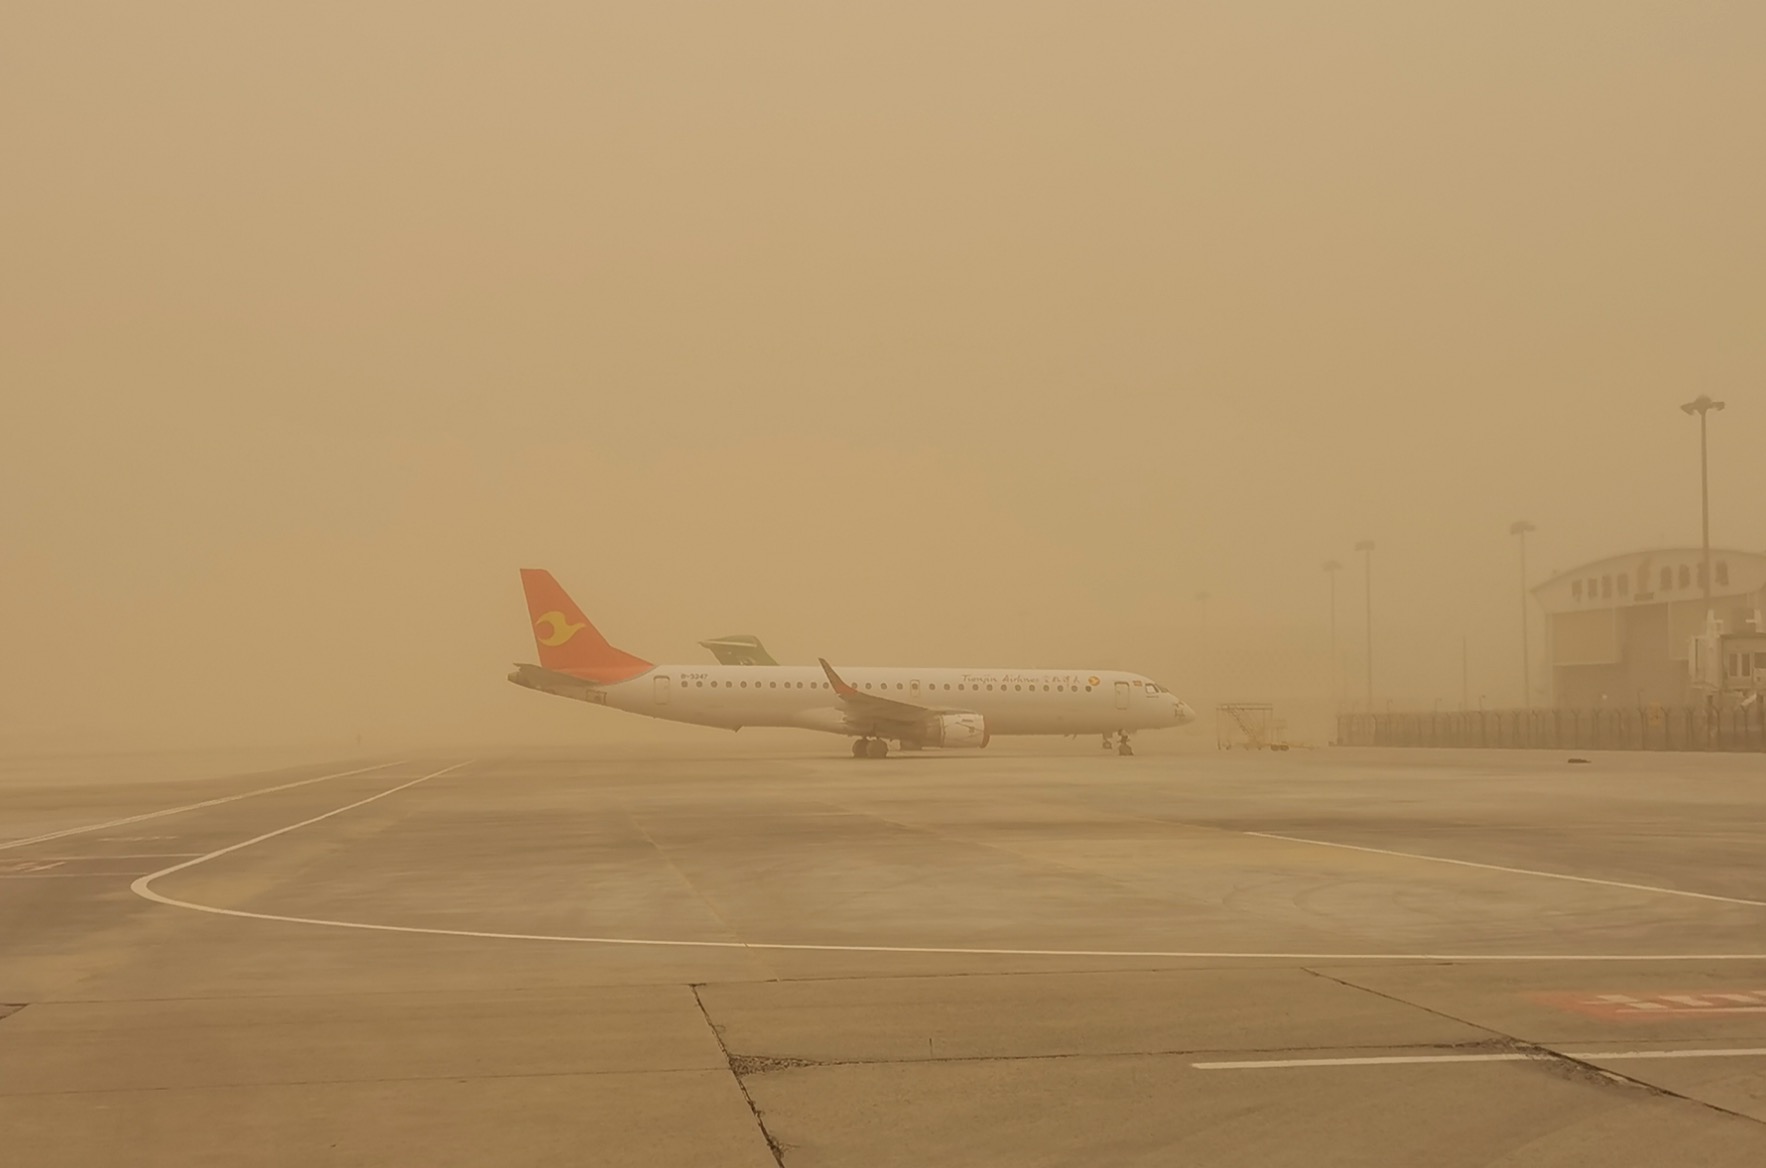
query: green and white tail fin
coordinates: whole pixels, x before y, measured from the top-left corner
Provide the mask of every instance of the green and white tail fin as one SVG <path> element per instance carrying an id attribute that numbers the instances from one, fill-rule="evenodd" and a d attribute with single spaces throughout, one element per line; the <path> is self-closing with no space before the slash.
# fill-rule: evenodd
<path id="1" fill-rule="evenodd" d="M 699 642 L 701 646 L 711 651 L 720 663 L 728 665 L 757 666 L 771 666 L 779 664 L 765 649 L 758 637 L 748 634 L 738 634 L 714 638 Z"/>

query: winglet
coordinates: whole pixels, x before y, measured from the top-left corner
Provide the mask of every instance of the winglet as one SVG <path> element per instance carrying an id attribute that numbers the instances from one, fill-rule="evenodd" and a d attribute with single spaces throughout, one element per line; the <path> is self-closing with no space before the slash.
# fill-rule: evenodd
<path id="1" fill-rule="evenodd" d="M 818 658 L 819 663 L 827 676 L 834 691 L 842 697 L 854 696 L 858 692 L 851 686 L 842 680 L 825 658 Z"/>

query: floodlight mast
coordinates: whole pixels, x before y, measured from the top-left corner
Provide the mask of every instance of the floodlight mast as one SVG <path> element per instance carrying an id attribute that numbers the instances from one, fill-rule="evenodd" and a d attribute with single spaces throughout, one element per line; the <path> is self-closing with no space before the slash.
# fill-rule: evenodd
<path id="1" fill-rule="evenodd" d="M 1373 643 L 1373 624 L 1371 578 L 1371 555 L 1375 546 L 1373 540 L 1362 540 L 1355 545 L 1354 550 L 1364 553 L 1364 560 L 1366 592 L 1365 605 L 1366 645 L 1365 649 L 1366 665 L 1366 700 L 1368 712 L 1371 716 L 1375 712 L 1374 701 Z"/>
<path id="2" fill-rule="evenodd" d="M 1707 395 L 1701 395 L 1694 400 L 1680 406 L 1687 415 L 1698 414 L 1700 424 L 1701 520 L 1702 574 L 1703 594 L 1707 620 L 1712 612 L 1712 572 L 1709 521 L 1708 446 L 1707 425 L 1709 412 L 1725 410 L 1726 402 L 1714 400 Z"/>
<path id="3" fill-rule="evenodd" d="M 1341 713 L 1342 695 L 1342 680 L 1338 644 L 1337 611 L 1337 574 L 1344 566 L 1334 558 L 1326 561 L 1322 569 L 1327 573 L 1330 584 L 1330 654 L 1333 697 Z"/>
<path id="4" fill-rule="evenodd" d="M 1528 520 L 1518 520 L 1510 525 L 1509 533 L 1518 537 L 1519 544 L 1521 589 L 1520 593 L 1522 645 L 1523 707 L 1531 710 L 1530 659 L 1529 616 L 1527 586 L 1526 535 L 1538 529 Z"/>

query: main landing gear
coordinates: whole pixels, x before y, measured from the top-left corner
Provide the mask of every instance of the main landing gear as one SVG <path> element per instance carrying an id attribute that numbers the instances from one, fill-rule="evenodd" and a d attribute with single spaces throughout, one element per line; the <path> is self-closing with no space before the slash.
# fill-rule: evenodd
<path id="1" fill-rule="evenodd" d="M 1119 731 L 1117 739 L 1117 751 L 1118 755 L 1123 757 L 1132 756 L 1134 752 L 1131 745 L 1129 735 L 1126 731 Z"/>
<path id="2" fill-rule="evenodd" d="M 888 744 L 885 740 L 878 738 L 858 738 L 853 741 L 852 748 L 853 757 L 880 759 L 887 757 L 889 750 Z"/>

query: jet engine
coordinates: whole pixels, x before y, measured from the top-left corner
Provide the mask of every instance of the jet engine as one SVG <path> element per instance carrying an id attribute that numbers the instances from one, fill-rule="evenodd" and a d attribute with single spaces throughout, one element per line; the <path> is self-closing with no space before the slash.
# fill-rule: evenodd
<path id="1" fill-rule="evenodd" d="M 926 745 L 949 748 L 981 748 L 987 745 L 990 737 L 982 715 L 970 713 L 936 715 L 929 719 L 924 728 L 922 741 Z"/>

